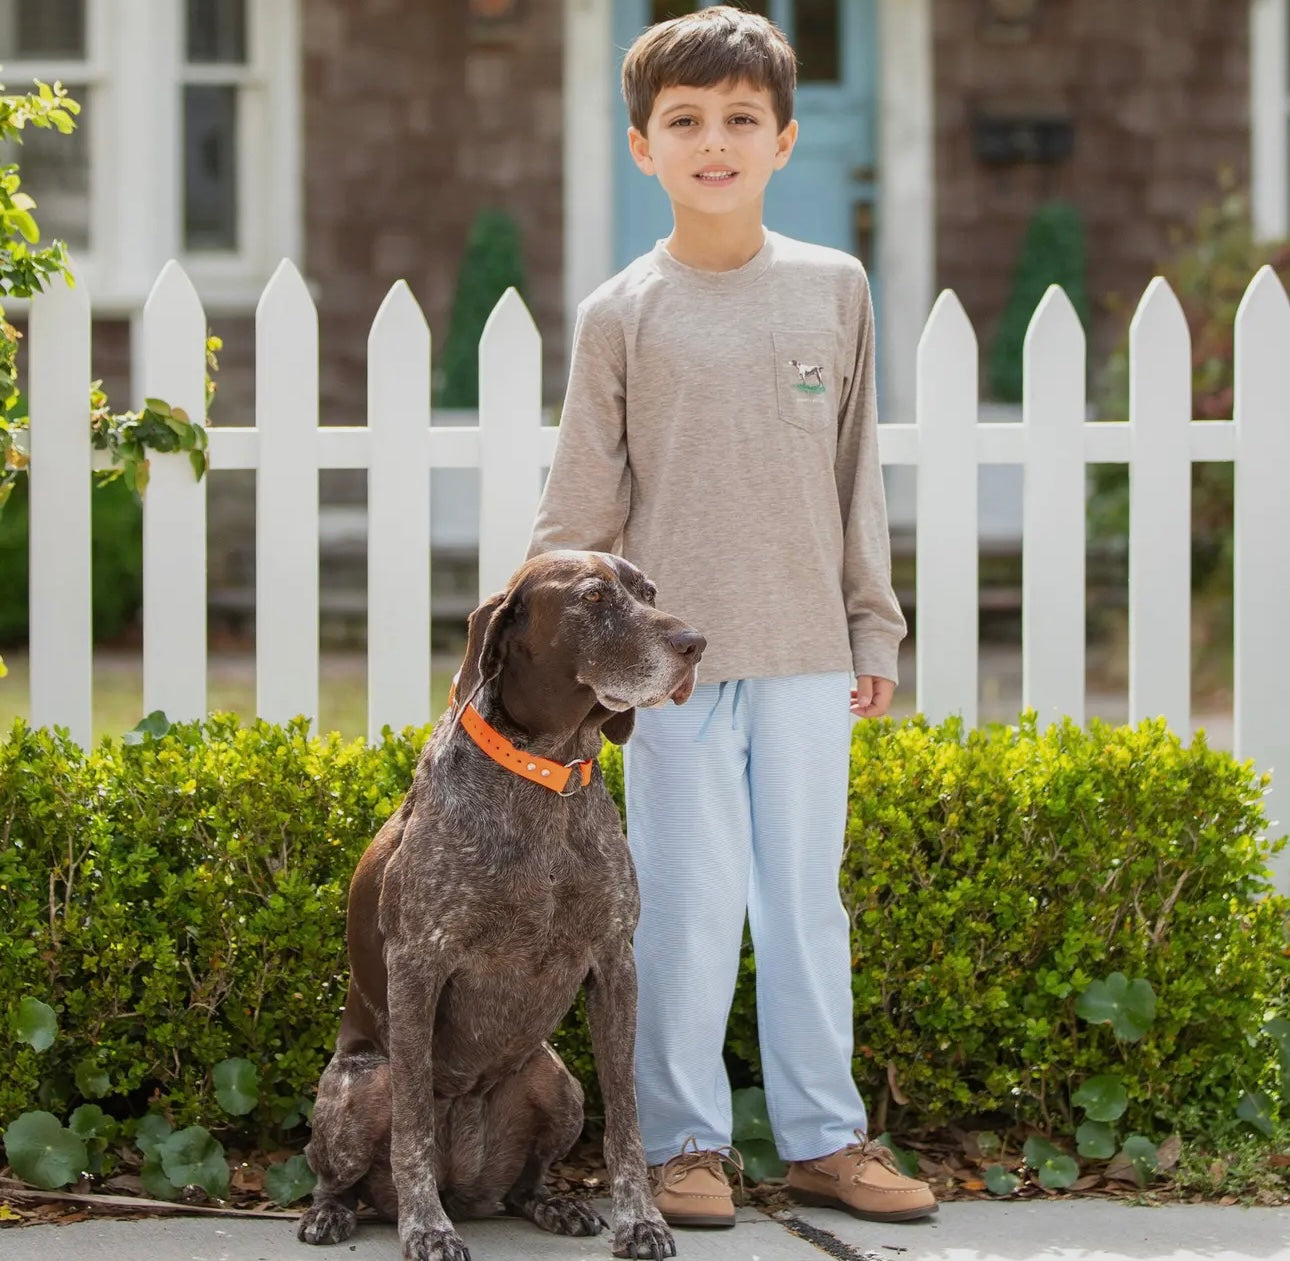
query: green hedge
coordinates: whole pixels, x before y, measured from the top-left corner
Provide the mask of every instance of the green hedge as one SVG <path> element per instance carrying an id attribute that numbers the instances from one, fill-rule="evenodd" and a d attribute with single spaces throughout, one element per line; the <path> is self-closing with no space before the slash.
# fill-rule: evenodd
<path id="1" fill-rule="evenodd" d="M 142 508 L 136 496 L 118 479 L 105 485 L 86 488 L 91 507 L 92 624 L 95 641 L 113 639 L 135 622 L 142 607 Z M 0 573 L 6 578 L 0 597 L 0 644 L 22 643 L 28 639 L 29 595 L 28 479 L 20 477 L 0 516 Z"/>
<path id="2" fill-rule="evenodd" d="M 1247 768 L 1197 742 L 1185 748 L 1160 725 L 971 732 L 908 721 L 857 725 L 844 897 L 853 915 L 858 1080 L 871 1103 L 887 1088 L 888 1064 L 909 1101 L 903 1124 L 997 1111 L 1042 1124 L 1066 1123 L 1071 1089 L 1090 1074 L 1114 1068 L 1130 1091 L 1129 1122 L 1146 1133 L 1202 1127 L 1258 1087 L 1279 1098 L 1275 1045 L 1258 1031 L 1269 1015 L 1286 1012 L 1285 900 L 1267 892 L 1260 780 Z M 260 1106 L 241 1125 L 274 1126 L 312 1092 L 333 1042 L 345 989 L 344 902 L 348 877 L 362 849 L 405 790 L 426 731 L 408 731 L 374 746 L 310 736 L 303 721 L 284 728 L 220 717 L 133 746 L 107 741 L 88 754 L 64 737 L 16 725 L 0 754 L 0 1017 L 8 1029 L 27 995 L 53 1005 L 60 1034 L 47 1052 L 22 1045 L 0 1061 L 0 1124 L 38 1105 L 60 1113 L 80 1099 L 74 1081 L 89 1063 L 108 1074 L 108 1108 L 140 1115 L 151 1098 L 181 1123 L 230 1124 L 212 1096 L 210 1067 L 233 1055 L 261 1067 Z M 1117 970 L 1150 981 L 1159 1004 L 1153 1028 L 1131 1047 L 1074 1016 L 1075 997 L 1091 981 Z M 756 1069 L 752 960 L 746 958 L 732 1016 L 729 1049 Z M 591 1065 L 584 1025 L 573 1016 L 556 1038 L 572 1069 L 586 1080 Z M 602 764 L 621 802 L 620 753 L 609 747 Z"/>

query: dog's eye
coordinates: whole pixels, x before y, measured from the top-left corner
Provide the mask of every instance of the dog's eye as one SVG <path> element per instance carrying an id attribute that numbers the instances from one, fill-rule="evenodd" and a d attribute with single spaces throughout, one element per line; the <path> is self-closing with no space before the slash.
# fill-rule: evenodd
<path id="1" fill-rule="evenodd" d="M 583 598 L 586 602 L 594 603 L 602 601 L 603 596 L 600 590 L 596 589 L 591 589 L 584 593 Z"/>

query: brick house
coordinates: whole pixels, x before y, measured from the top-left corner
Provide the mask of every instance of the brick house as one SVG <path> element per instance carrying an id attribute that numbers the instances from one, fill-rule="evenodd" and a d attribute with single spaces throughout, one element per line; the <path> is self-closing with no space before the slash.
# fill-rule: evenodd
<path id="1" fill-rule="evenodd" d="M 623 46 L 646 21 L 693 5 L 625 0 L 0 0 L 0 61 L 11 89 L 35 76 L 62 79 L 86 105 L 73 140 L 34 134 L 21 157 L 46 230 L 69 239 L 97 309 L 95 368 L 115 398 L 128 399 L 131 323 L 165 259 L 183 260 L 225 342 L 216 423 L 248 423 L 254 368 L 253 309 L 260 289 L 281 256 L 298 261 L 320 310 L 323 420 L 361 424 L 365 403 L 365 341 L 369 323 L 391 282 L 406 277 L 442 345 L 460 253 L 474 213 L 487 206 L 509 209 L 523 230 L 528 302 L 544 338 L 545 395 L 558 401 L 576 300 L 666 229 L 665 204 L 626 162 L 615 77 Z M 1283 236 L 1290 216 L 1290 0 L 854 0 L 764 0 L 751 4 L 786 26 L 802 55 L 802 144 L 767 205 L 770 224 L 861 253 L 877 293 L 884 411 L 909 416 L 917 338 L 938 289 L 955 288 L 988 348 L 1029 214 L 1046 199 L 1064 197 L 1079 206 L 1086 225 L 1095 356 L 1117 336 L 1123 317 L 1105 309 L 1110 294 L 1132 302 L 1167 249 L 1170 232 L 1215 196 L 1220 167 L 1251 183 L 1258 230 Z M 214 544 L 245 531 L 246 500 L 232 476 L 210 510 Z M 338 477 L 323 496 L 343 499 L 354 489 Z M 221 547 L 212 547 L 212 577 L 221 581 Z"/>

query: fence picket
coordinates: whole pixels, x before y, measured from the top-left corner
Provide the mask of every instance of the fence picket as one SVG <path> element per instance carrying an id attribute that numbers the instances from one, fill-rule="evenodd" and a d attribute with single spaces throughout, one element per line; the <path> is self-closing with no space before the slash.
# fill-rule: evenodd
<path id="1" fill-rule="evenodd" d="M 1064 289 L 1051 285 L 1031 320 L 1024 343 L 1023 412 L 1025 431 L 1022 549 L 1022 705 L 1036 710 L 1042 723 L 1058 721 L 1066 714 L 1082 726 L 1085 700 L 1085 515 L 1084 483 L 1085 337 L 1079 318 Z"/>
<path id="2" fill-rule="evenodd" d="M 1023 464 L 1023 701 L 1047 720 L 1084 717 L 1084 481 L 1088 461 L 1127 461 L 1130 467 L 1130 719 L 1161 715 L 1181 734 L 1190 730 L 1190 470 L 1193 460 L 1235 460 L 1235 728 L 1237 753 L 1274 772 L 1290 765 L 1283 715 L 1290 707 L 1290 671 L 1280 648 L 1290 609 L 1290 500 L 1279 484 L 1290 461 L 1290 301 L 1267 267 L 1251 282 L 1236 318 L 1235 423 L 1191 421 L 1189 337 L 1179 301 L 1161 278 L 1147 287 L 1130 328 L 1130 424 L 1111 426 L 1085 423 L 1085 337 L 1067 296 L 1053 287 L 1037 309 L 1025 341 L 1023 424 L 978 424 L 977 337 L 954 292 L 939 295 L 918 349 L 916 423 L 882 426 L 881 460 L 917 467 L 917 706 L 933 721 L 955 714 L 974 726 L 978 709 L 978 475 L 982 462 Z M 533 320 L 514 289 L 497 302 L 481 338 L 479 425 L 429 428 L 430 336 L 423 314 L 405 283 L 393 286 L 369 331 L 368 426 L 319 430 L 317 313 L 297 269 L 285 261 L 263 291 L 256 317 L 256 427 L 210 434 L 214 467 L 257 469 L 257 713 L 272 722 L 319 713 L 319 468 L 368 468 L 368 732 L 429 719 L 430 469 L 477 467 L 481 474 L 480 594 L 502 586 L 523 557 L 553 434 L 541 427 L 541 342 Z M 31 715 L 37 725 L 64 725 L 85 745 L 92 731 L 89 430 L 90 310 L 85 290 L 57 283 L 33 301 L 31 317 Z M 205 491 L 183 456 L 154 455 L 145 506 L 145 705 L 178 720 L 205 710 Z M 159 278 L 143 314 L 144 390 L 203 419 L 205 320 L 185 272 L 171 262 Z M 1290 796 L 1275 780 L 1267 802 L 1274 835 Z M 1275 861 L 1279 888 L 1290 890 L 1289 853 Z"/>
<path id="3" fill-rule="evenodd" d="M 319 649 L 318 330 L 316 309 L 299 272 L 290 261 L 284 259 L 265 288 L 256 310 L 256 423 L 258 438 L 256 561 L 256 655 L 258 716 L 281 724 L 297 714 L 318 718 Z"/>
<path id="4" fill-rule="evenodd" d="M 934 721 L 958 713 L 969 727 L 975 724 L 978 700 L 978 518 L 977 451 L 978 346 L 972 325 L 953 290 L 946 290 L 937 298 L 918 347 L 916 375 L 916 423 L 920 434 L 916 498 L 917 563 L 916 578 L 917 633 L 916 638 L 917 708 Z"/>
<path id="5" fill-rule="evenodd" d="M 541 343 L 537 328 L 516 289 L 509 288 L 492 311 L 482 334 L 479 355 L 480 402 L 479 417 L 481 519 L 479 553 L 480 599 L 503 587 L 524 556 L 539 498 L 538 437 L 541 421 Z"/>
<path id="6" fill-rule="evenodd" d="M 1130 418 L 1131 440 L 1129 551 L 1129 721 L 1164 715 L 1174 731 L 1188 732 L 1190 709 L 1190 461 L 1188 428 L 1192 417 L 1190 338 L 1182 308 L 1168 283 L 1159 276 L 1148 285 L 1130 326 Z"/>
<path id="7" fill-rule="evenodd" d="M 91 448 L 89 418 L 91 318 L 89 297 L 83 285 L 72 287 L 55 277 L 46 291 L 32 298 L 30 318 L 31 349 L 28 394 L 30 416 L 29 583 L 29 630 L 30 709 L 33 726 L 66 726 L 71 736 L 85 748 L 92 742 Z"/>
<path id="8" fill-rule="evenodd" d="M 1285 719 L 1290 709 L 1290 676 L 1284 646 L 1290 621 L 1290 501 L 1283 482 L 1290 463 L 1290 424 L 1285 401 L 1290 395 L 1290 303 L 1274 271 L 1265 265 L 1250 283 L 1236 314 L 1234 419 L 1237 441 L 1234 516 L 1234 684 L 1235 754 L 1242 758 L 1253 758 L 1260 769 L 1273 771 L 1271 790 L 1265 802 L 1271 835 L 1282 835 L 1290 821 L 1290 791 L 1284 779 L 1290 774 L 1290 740 Z M 1290 890 L 1290 853 L 1285 851 L 1271 860 L 1281 891 Z"/>
<path id="9" fill-rule="evenodd" d="M 206 479 L 198 481 L 187 453 L 152 454 L 143 510 L 144 605 L 143 610 L 143 712 L 162 710 L 171 721 L 192 721 L 206 715 Z M 142 376 L 144 395 L 183 409 L 194 423 L 205 423 L 205 314 L 195 288 L 179 264 L 171 259 L 160 274 L 143 309 Z"/>
<path id="10" fill-rule="evenodd" d="M 424 724 L 430 716 L 430 474 L 425 455 L 429 444 L 431 339 L 425 317 L 405 281 L 393 285 L 374 319 L 368 341 L 368 424 L 370 436 L 367 513 L 368 542 L 368 734 L 373 740 L 387 723 L 396 731 L 409 724 Z"/>

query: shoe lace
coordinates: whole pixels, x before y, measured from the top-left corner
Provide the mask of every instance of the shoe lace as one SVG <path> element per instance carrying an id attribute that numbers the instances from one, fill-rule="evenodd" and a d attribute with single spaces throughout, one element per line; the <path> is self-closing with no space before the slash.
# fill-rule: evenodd
<path id="1" fill-rule="evenodd" d="M 743 1177 L 744 1166 L 742 1157 L 737 1148 L 730 1145 L 707 1149 L 699 1149 L 695 1136 L 689 1136 L 682 1145 L 681 1151 L 663 1164 L 658 1175 L 661 1190 L 677 1185 L 689 1172 L 702 1167 L 720 1177 L 723 1165 L 728 1163 L 735 1171 L 741 1196 L 744 1190 Z"/>
<path id="2" fill-rule="evenodd" d="M 894 1174 L 903 1175 L 903 1171 L 899 1167 L 892 1152 L 885 1146 L 873 1140 L 868 1139 L 861 1130 L 854 1131 L 858 1141 L 844 1148 L 841 1154 L 855 1161 L 855 1170 L 852 1176 L 852 1182 L 858 1182 L 861 1170 L 870 1160 L 875 1160 Z"/>

